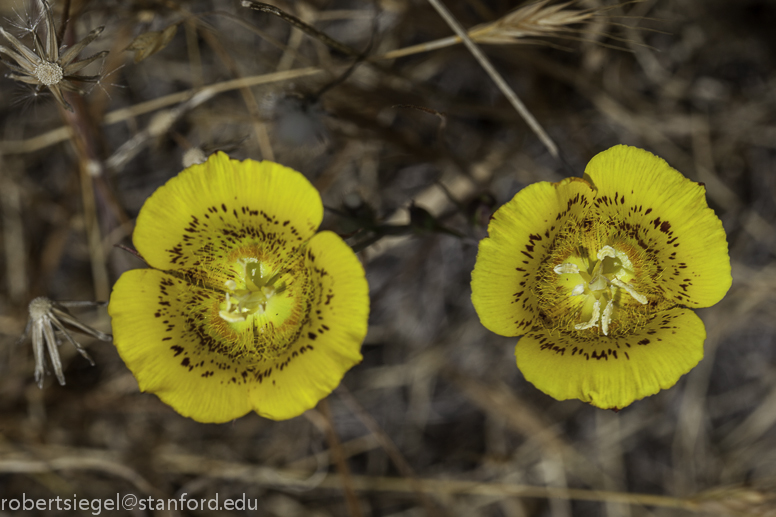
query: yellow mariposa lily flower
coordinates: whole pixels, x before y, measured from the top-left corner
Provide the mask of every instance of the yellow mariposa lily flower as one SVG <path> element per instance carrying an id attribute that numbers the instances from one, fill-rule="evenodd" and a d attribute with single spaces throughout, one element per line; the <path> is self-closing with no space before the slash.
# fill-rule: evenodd
<path id="1" fill-rule="evenodd" d="M 557 400 L 579 399 L 601 408 L 621 409 L 634 401 L 671 387 L 703 358 L 704 323 L 689 309 L 712 306 L 722 299 L 733 282 L 723 225 L 706 203 L 704 185 L 690 181 L 663 160 L 646 151 L 633 147 L 617 146 L 595 156 L 587 166 L 584 178 L 569 178 L 557 183 L 539 182 L 526 187 L 494 214 L 489 226 L 489 237 L 481 241 L 472 278 L 472 301 L 483 325 L 501 336 L 522 336 L 516 347 L 517 365 L 528 381 Z"/>
<path id="2" fill-rule="evenodd" d="M 369 307 L 368 288 L 362 264 L 342 239 L 330 231 L 316 233 L 324 213 L 319 193 L 302 174 L 272 162 L 236 161 L 219 152 L 202 164 L 187 168 L 156 191 L 141 208 L 133 236 L 134 246 L 152 268 L 126 271 L 114 286 L 109 306 L 116 348 L 144 391 L 153 392 L 182 415 L 201 422 L 227 422 L 253 410 L 269 419 L 289 419 L 311 408 L 338 385 L 346 371 L 361 361 L 360 347 L 367 330 Z"/>

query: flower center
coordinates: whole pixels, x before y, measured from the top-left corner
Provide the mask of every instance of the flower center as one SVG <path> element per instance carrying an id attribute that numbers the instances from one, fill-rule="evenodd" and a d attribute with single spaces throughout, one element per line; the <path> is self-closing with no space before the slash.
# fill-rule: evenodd
<path id="1" fill-rule="evenodd" d="M 33 72 L 36 78 L 44 85 L 49 86 L 59 83 L 63 77 L 63 70 L 57 63 L 44 61 L 41 64 L 37 65 Z"/>
<path id="2" fill-rule="evenodd" d="M 554 267 L 553 271 L 559 275 L 578 275 L 582 281 L 575 286 L 570 293 L 571 297 L 584 296 L 579 316 L 581 322 L 574 325 L 575 330 L 583 330 L 599 326 L 604 335 L 608 335 L 613 313 L 616 305 L 620 304 L 622 300 L 622 291 L 642 305 L 648 304 L 647 297 L 637 292 L 632 285 L 628 283 L 634 276 L 634 268 L 632 263 L 625 253 L 607 245 L 602 247 L 598 252 L 591 272 L 581 270 L 577 264 L 568 261 Z"/>
<path id="3" fill-rule="evenodd" d="M 307 267 L 304 253 L 279 262 L 255 247 L 249 247 L 235 251 L 231 257 L 211 269 L 207 269 L 203 284 L 213 286 L 208 289 L 209 293 L 220 292 L 219 296 L 208 304 L 203 321 L 192 318 L 193 323 L 202 335 L 211 337 L 215 343 L 224 345 L 217 351 L 228 356 L 251 364 L 278 357 L 296 342 L 305 324 L 310 318 L 312 305 L 319 292 L 319 287 L 314 284 L 311 269 Z"/>
<path id="4" fill-rule="evenodd" d="M 267 305 L 274 296 L 285 290 L 285 283 L 275 286 L 281 274 L 270 274 L 266 271 L 262 272 L 262 264 L 257 260 L 252 258 L 238 259 L 238 264 L 243 270 L 238 279 L 240 283 L 232 279 L 225 281 L 226 292 L 225 300 L 219 313 L 220 317 L 230 323 L 245 322 L 249 316 L 256 314 L 263 315 L 267 310 Z"/>

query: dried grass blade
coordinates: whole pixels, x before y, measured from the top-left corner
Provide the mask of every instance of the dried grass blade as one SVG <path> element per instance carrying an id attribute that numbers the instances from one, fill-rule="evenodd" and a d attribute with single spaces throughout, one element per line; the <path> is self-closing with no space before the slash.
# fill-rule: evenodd
<path id="1" fill-rule="evenodd" d="M 439 0 L 427 0 L 437 10 L 440 15 L 462 40 L 468 49 L 473 55 L 517 111 L 545 146 L 554 158 L 560 158 L 557 146 L 529 111 L 516 94 L 496 70 L 486 56 L 472 40 L 460 24 Z"/>

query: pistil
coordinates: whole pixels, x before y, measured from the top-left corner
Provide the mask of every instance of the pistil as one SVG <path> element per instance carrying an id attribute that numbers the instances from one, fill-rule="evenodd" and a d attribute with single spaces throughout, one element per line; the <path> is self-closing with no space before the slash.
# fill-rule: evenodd
<path id="1" fill-rule="evenodd" d="M 241 280 L 242 287 L 238 287 L 237 282 L 232 279 L 225 281 L 225 306 L 219 313 L 220 317 L 229 323 L 244 322 L 251 315 L 264 313 L 271 298 L 283 290 L 282 288 L 274 285 L 280 277 L 280 273 L 265 277 L 261 275 L 261 264 L 255 259 L 241 259 L 237 262 L 242 268 L 242 275 L 238 275 L 238 280 Z"/>
<path id="2" fill-rule="evenodd" d="M 597 259 L 590 274 L 580 270 L 576 264 L 568 262 L 557 265 L 552 269 L 557 275 L 572 274 L 579 275 L 583 281 L 575 286 L 570 293 L 572 297 L 586 295 L 579 315 L 590 314 L 588 320 L 574 325 L 575 330 L 585 330 L 599 325 L 604 335 L 608 335 L 614 312 L 614 300 L 618 289 L 622 289 L 638 302 L 643 305 L 648 303 L 647 297 L 640 293 L 630 284 L 625 281 L 633 277 L 634 267 L 627 254 L 608 245 L 602 247 L 596 254 Z"/>

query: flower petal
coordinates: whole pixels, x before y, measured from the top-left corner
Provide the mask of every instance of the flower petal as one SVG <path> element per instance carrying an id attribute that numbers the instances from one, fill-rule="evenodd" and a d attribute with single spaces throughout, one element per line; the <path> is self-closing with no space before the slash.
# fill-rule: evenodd
<path id="1" fill-rule="evenodd" d="M 690 181 L 660 158 L 642 149 L 620 145 L 598 154 L 588 164 L 585 173 L 596 189 L 595 205 L 600 212 L 600 221 L 610 221 L 614 232 L 636 249 L 643 250 L 644 263 L 656 268 L 652 273 L 639 276 L 659 279 L 654 285 L 642 287 L 645 291 L 659 290 L 666 300 L 692 307 L 706 307 L 715 304 L 724 297 L 732 283 L 731 270 L 725 233 L 721 222 L 707 205 L 704 185 Z"/>
<path id="2" fill-rule="evenodd" d="M 211 156 L 207 162 L 189 167 L 158 189 L 146 202 L 138 217 L 133 242 L 144 259 L 153 267 L 165 270 L 180 270 L 190 278 L 204 282 L 214 280 L 201 277 L 208 263 L 223 263 L 236 247 L 254 245 L 281 261 L 297 252 L 314 233 L 322 221 L 323 208 L 319 193 L 302 174 L 272 162 L 237 161 L 220 152 Z M 217 287 L 222 288 L 222 279 L 216 279 Z"/>
<path id="3" fill-rule="evenodd" d="M 189 285 L 184 281 L 164 272 L 148 269 L 126 271 L 114 285 L 109 305 L 115 344 L 120 355 L 138 381 L 141 391 L 153 392 L 163 401 L 181 414 L 201 422 L 225 422 L 242 416 L 251 410 L 247 385 L 256 374 L 256 367 L 217 353 L 219 344 L 201 330 L 201 310 L 207 311 L 211 305 L 217 306 L 223 295 Z"/>
<path id="4" fill-rule="evenodd" d="M 635 401 L 673 386 L 682 375 L 690 371 L 703 357 L 703 343 L 706 335 L 703 322 L 689 309 L 675 308 L 658 314 L 645 326 L 632 334 L 615 337 L 600 336 L 595 330 L 576 333 L 551 333 L 543 329 L 527 334 L 520 339 L 516 347 L 517 365 L 528 381 L 545 393 L 559 400 L 578 399 L 604 409 L 621 409 Z"/>
<path id="5" fill-rule="evenodd" d="M 251 400 L 255 411 L 263 416 L 278 420 L 292 418 L 313 407 L 339 384 L 346 371 L 361 361 L 360 346 L 366 334 L 369 309 L 368 287 L 362 266 L 353 251 L 336 234 L 326 231 L 318 234 L 309 241 L 305 254 L 308 266 L 313 272 L 315 293 L 309 321 L 304 326 L 298 340 L 279 358 L 274 366 L 263 372 L 263 377 L 251 387 Z"/>
<path id="6" fill-rule="evenodd" d="M 555 244 L 557 236 L 562 230 L 570 228 L 575 230 L 593 195 L 590 185 L 584 180 L 577 178 L 570 178 L 558 183 L 540 182 L 527 186 L 494 214 L 488 228 L 489 236 L 480 242 L 477 259 L 472 275 L 472 301 L 483 325 L 495 333 L 507 336 L 518 336 L 530 330 L 539 323 L 538 300 L 533 287 L 540 279 L 538 273 L 549 252 Z"/>

